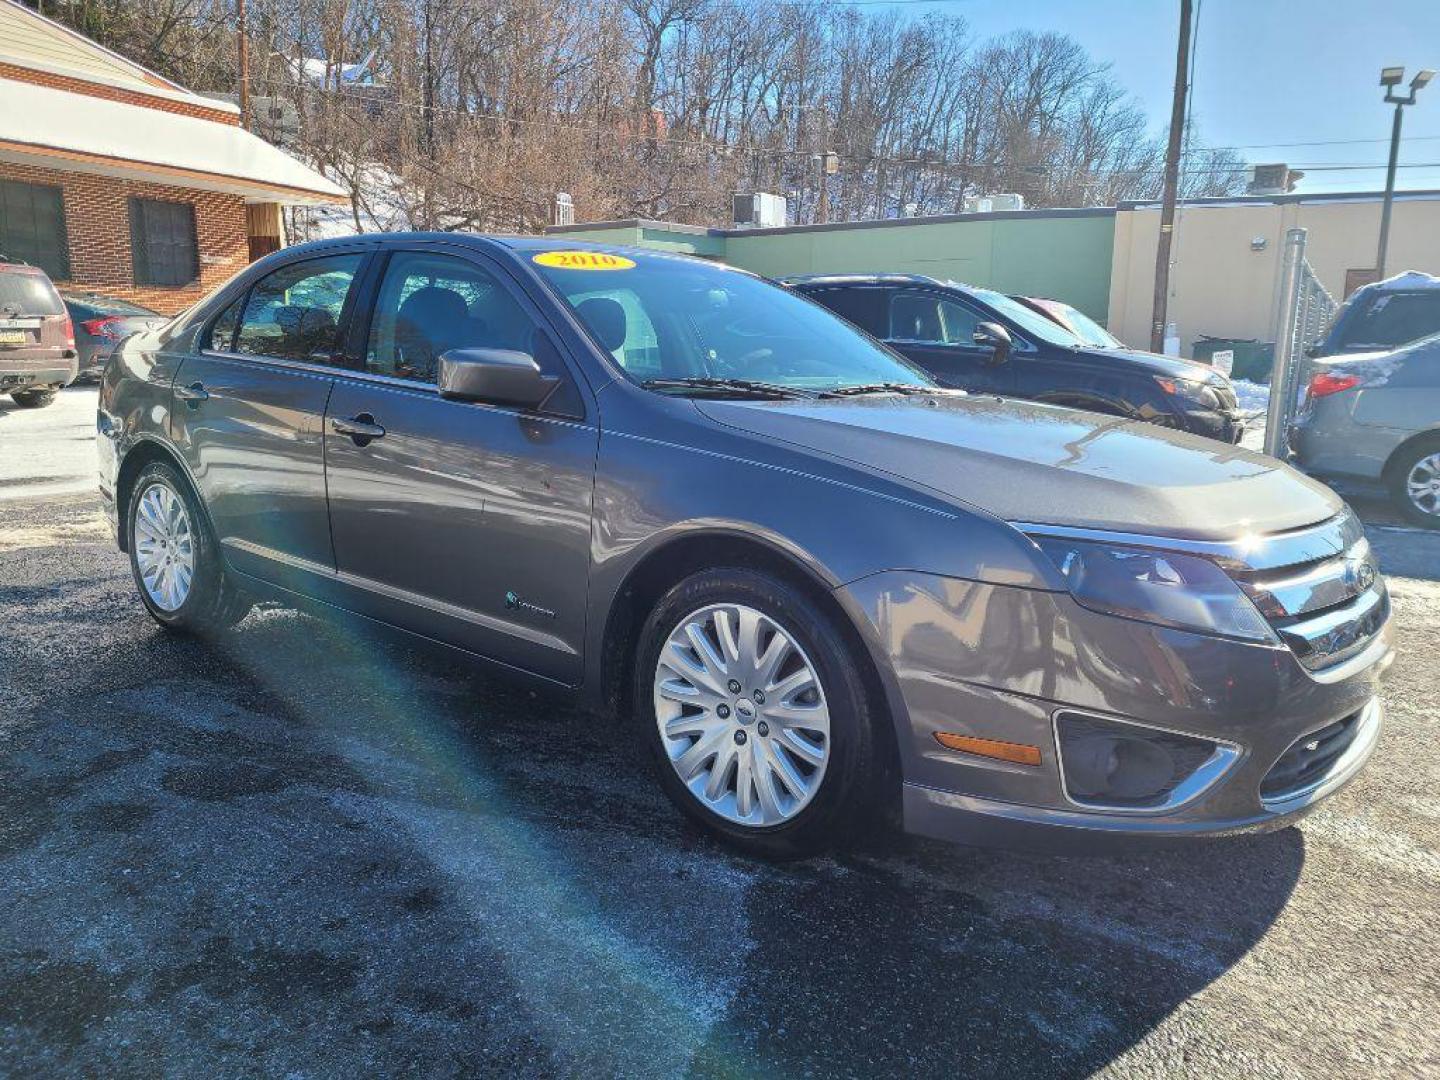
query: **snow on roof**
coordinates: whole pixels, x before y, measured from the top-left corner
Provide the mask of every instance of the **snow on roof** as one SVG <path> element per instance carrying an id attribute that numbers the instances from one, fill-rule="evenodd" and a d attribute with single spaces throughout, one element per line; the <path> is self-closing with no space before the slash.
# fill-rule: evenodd
<path id="1" fill-rule="evenodd" d="M 1440 289 L 1440 276 L 1412 270 L 1402 272 L 1393 276 L 1371 284 L 1368 288 L 1374 291 L 1387 291 Z"/>
<path id="2" fill-rule="evenodd" d="M 238 126 L 0 78 L 0 160 L 18 161 L 55 168 L 122 176 L 243 195 L 250 201 L 275 201 L 287 203 L 335 203 L 347 197 L 345 191 L 306 165 Z"/>

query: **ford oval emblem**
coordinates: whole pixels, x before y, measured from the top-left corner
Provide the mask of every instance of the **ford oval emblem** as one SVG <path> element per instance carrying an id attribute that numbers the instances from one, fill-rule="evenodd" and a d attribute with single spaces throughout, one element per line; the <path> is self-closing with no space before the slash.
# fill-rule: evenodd
<path id="1" fill-rule="evenodd" d="M 1377 575 L 1376 567 L 1368 559 L 1352 558 L 1346 561 L 1344 573 L 1344 582 L 1358 593 L 1362 593 L 1368 590 L 1374 585 Z"/>

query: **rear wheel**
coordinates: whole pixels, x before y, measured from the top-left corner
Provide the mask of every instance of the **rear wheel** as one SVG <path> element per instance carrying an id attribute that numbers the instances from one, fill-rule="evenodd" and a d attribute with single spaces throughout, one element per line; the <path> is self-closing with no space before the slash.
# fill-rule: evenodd
<path id="1" fill-rule="evenodd" d="M 12 393 L 12 398 L 18 407 L 25 408 L 39 408 L 47 406 L 53 403 L 57 395 L 57 391 L 51 387 L 46 389 L 16 391 Z"/>
<path id="2" fill-rule="evenodd" d="M 859 663 L 830 617 L 790 584 L 767 574 L 737 568 L 702 571 L 679 583 L 660 600 L 642 630 L 634 697 L 641 727 L 654 755 L 662 788 L 683 813 L 734 846 L 770 858 L 796 858 L 833 846 L 853 835 L 855 825 L 878 805 L 875 796 L 880 768 L 871 713 Z"/>
<path id="3" fill-rule="evenodd" d="M 1422 440 L 1400 451 L 1392 462 L 1389 471 L 1391 496 L 1399 509 L 1414 523 L 1427 528 L 1440 529 L 1440 438 Z"/>
<path id="4" fill-rule="evenodd" d="M 136 481 L 128 505 L 128 543 L 133 576 L 142 601 L 150 615 L 164 627 L 187 632 L 215 631 L 229 627 L 247 615 L 251 604 L 229 579 L 206 520 L 190 488 L 172 466 L 157 461 L 145 467 Z"/>

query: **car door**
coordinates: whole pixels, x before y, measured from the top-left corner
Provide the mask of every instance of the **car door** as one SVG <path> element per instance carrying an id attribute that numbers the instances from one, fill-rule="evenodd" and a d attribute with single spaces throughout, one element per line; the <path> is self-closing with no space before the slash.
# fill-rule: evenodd
<path id="1" fill-rule="evenodd" d="M 973 340 L 975 329 L 988 318 L 980 309 L 934 292 L 915 289 L 900 289 L 891 293 L 886 343 L 929 372 L 945 385 L 973 391 L 1003 392 L 1008 390 L 1009 377 L 1008 364 L 995 364 L 993 348 L 976 344 Z"/>
<path id="2" fill-rule="evenodd" d="M 183 358 L 174 382 L 170 433 L 198 487 L 227 559 L 237 570 L 303 592 L 312 592 L 316 575 L 333 575 L 334 566 L 326 499 L 322 434 L 325 409 L 340 356 L 341 337 L 366 256 L 364 250 L 351 250 L 290 262 L 265 275 L 232 301 L 197 338 L 200 347 Z"/>
<path id="3" fill-rule="evenodd" d="M 587 409 L 576 374 L 562 358 L 540 312 L 501 267 L 479 253 L 435 246 L 394 250 L 385 259 L 363 348 L 364 370 L 339 376 L 330 400 L 324 437 L 330 526 L 346 607 L 564 683 L 579 682 L 589 564 L 592 487 L 598 434 L 592 407 Z M 541 409 L 528 411 L 441 398 L 435 383 L 437 360 L 444 351 L 470 346 L 528 351 L 562 384 Z"/>

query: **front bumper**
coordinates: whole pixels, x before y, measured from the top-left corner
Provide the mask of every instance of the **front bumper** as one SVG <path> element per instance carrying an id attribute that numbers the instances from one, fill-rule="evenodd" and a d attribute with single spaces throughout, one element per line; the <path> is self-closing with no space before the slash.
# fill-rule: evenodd
<path id="1" fill-rule="evenodd" d="M 865 612 L 893 681 L 892 705 L 902 771 L 904 824 L 909 832 L 957 842 L 1067 852 L 1116 850 L 1154 842 L 1275 829 L 1291 822 L 1355 777 L 1375 746 L 1383 721 L 1378 682 L 1392 655 L 1393 628 L 1388 622 L 1362 652 L 1331 668 L 1311 673 L 1286 646 L 1238 642 L 1099 614 L 1078 606 L 1070 595 L 891 571 L 845 585 L 846 601 Z M 1164 807 L 1095 807 L 1066 788 L 1056 717 L 1076 713 L 1106 722 L 1207 740 L 1231 750 L 1222 770 L 1207 784 Z M 1292 790 L 1260 792 L 1279 760 L 1305 739 L 1342 721 L 1353 724 L 1352 736 L 1339 758 Z M 948 749 L 936 739 L 937 731 L 1039 749 L 1039 765 L 1027 765 Z"/>
<path id="2" fill-rule="evenodd" d="M 1243 413 L 1236 411 L 1198 409 L 1177 414 L 1177 426 L 1183 430 L 1231 444 L 1239 444 L 1246 430 L 1246 419 Z"/>

